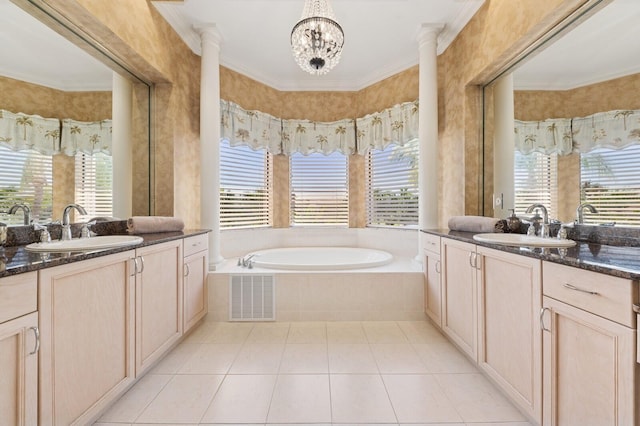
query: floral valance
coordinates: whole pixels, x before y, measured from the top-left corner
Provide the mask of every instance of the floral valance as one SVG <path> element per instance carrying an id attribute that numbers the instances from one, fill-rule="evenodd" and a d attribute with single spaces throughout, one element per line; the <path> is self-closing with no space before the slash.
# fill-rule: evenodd
<path id="1" fill-rule="evenodd" d="M 555 153 L 559 155 L 568 155 L 573 151 L 572 134 L 572 128 L 571 119 L 550 119 L 542 121 L 525 121 L 515 120 L 515 149 L 524 154 L 528 154 L 532 152 L 540 152 L 546 154 Z"/>
<path id="2" fill-rule="evenodd" d="M 582 118 L 574 118 L 572 123 L 573 129 L 573 138 L 575 150 L 586 153 L 596 148 L 602 148 L 621 149 L 631 144 L 640 143 L 640 110 L 615 110 L 611 111 L 598 113 Z"/>
<path id="3" fill-rule="evenodd" d="M 66 155 L 73 156 L 79 153 L 91 154 L 100 152 L 111 156 L 112 148 L 112 120 L 105 120 L 93 122 L 83 122 L 65 118 L 62 122 L 61 151 Z"/>
<path id="4" fill-rule="evenodd" d="M 4 110 L 0 110 L 0 145 L 4 146 L 14 151 L 27 150 L 34 150 L 45 155 L 52 155 L 58 153 L 60 145 L 60 121 L 56 119 L 44 118 L 37 115 L 29 115 L 21 113 L 14 113 Z"/>
<path id="5" fill-rule="evenodd" d="M 358 153 L 364 154 L 371 149 L 378 149 L 382 150 L 392 144 L 402 145 L 414 139 L 418 139 L 418 125 L 419 121 L 418 106 L 418 102 L 416 101 L 397 105 L 384 111 L 368 115 L 362 118 L 356 119 L 358 147 Z"/>
<path id="6" fill-rule="evenodd" d="M 236 104 L 232 102 L 221 100 L 221 138 L 229 141 L 231 146 L 244 145 L 250 146 L 254 150 L 261 148 L 265 148 L 269 152 L 273 154 L 280 154 L 282 151 L 282 140 L 281 136 L 282 128 L 282 120 L 262 112 L 256 111 L 245 110 Z"/>
<path id="7" fill-rule="evenodd" d="M 314 122 L 306 120 L 282 120 L 283 128 L 282 134 L 283 152 L 288 155 L 298 152 L 306 155 L 319 152 L 327 155 L 335 151 L 338 151 L 346 155 L 350 155 L 355 153 L 356 143 L 355 120 L 351 119 L 345 119 L 340 121 L 330 122 Z"/>

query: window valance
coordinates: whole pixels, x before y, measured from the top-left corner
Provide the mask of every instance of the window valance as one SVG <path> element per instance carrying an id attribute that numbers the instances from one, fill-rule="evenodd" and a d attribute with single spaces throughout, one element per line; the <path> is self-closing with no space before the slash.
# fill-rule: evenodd
<path id="1" fill-rule="evenodd" d="M 394 144 L 402 146 L 406 143 L 410 141 L 418 138 L 418 124 L 419 120 L 418 107 L 418 101 L 399 104 L 383 111 L 365 116 L 366 117 L 356 119 L 358 151 L 361 155 L 372 149 L 384 150 L 388 145 Z"/>
<path id="2" fill-rule="evenodd" d="M 559 155 L 568 155 L 573 151 L 571 119 L 550 119 L 541 121 L 526 121 L 515 120 L 515 149 L 524 154 L 528 154 L 532 152 L 538 152 L 546 154 L 555 153 Z"/>
<path id="3" fill-rule="evenodd" d="M 280 154 L 282 151 L 282 140 L 281 136 L 282 128 L 282 120 L 265 113 L 258 111 L 245 110 L 236 104 L 232 102 L 221 100 L 221 138 L 228 141 L 231 146 L 245 145 L 250 147 L 254 150 L 264 148 L 269 152 L 273 154 Z"/>
<path id="4" fill-rule="evenodd" d="M 283 127 L 282 138 L 283 152 L 288 155 L 298 152 L 304 155 L 318 152 L 327 155 L 335 151 L 338 151 L 346 155 L 355 154 L 356 142 L 355 120 L 348 119 L 332 122 L 314 122 L 306 120 L 282 120 Z"/>
<path id="5" fill-rule="evenodd" d="M 65 118 L 62 122 L 61 151 L 66 155 L 74 157 L 77 153 L 92 154 L 100 152 L 111 156 L 112 148 L 112 120 L 105 120 L 93 122 L 83 122 Z"/>
<path id="6" fill-rule="evenodd" d="M 14 151 L 33 150 L 45 155 L 52 155 L 58 153 L 60 148 L 60 121 L 56 119 L 44 118 L 37 115 L 29 115 L 21 113 L 14 113 L 4 110 L 0 110 L 0 144 Z"/>
<path id="7" fill-rule="evenodd" d="M 582 118 L 574 118 L 572 123 L 573 129 L 574 150 L 585 153 L 597 148 L 621 149 L 633 144 L 640 143 L 640 110 L 615 110 L 611 111 L 598 113 Z"/>

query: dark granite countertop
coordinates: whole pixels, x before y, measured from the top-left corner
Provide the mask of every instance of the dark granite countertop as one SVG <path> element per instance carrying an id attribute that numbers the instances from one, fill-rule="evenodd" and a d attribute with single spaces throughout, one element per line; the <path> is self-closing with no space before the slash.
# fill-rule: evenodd
<path id="1" fill-rule="evenodd" d="M 441 229 L 428 229 L 420 231 L 436 235 L 508 252 L 535 258 L 614 276 L 639 281 L 640 279 L 640 247 L 634 246 L 618 246 L 577 240 L 575 246 L 567 249 L 551 248 L 525 248 L 486 243 L 473 240 L 475 233 L 445 230 Z"/>
<path id="2" fill-rule="evenodd" d="M 169 232 L 137 235 L 143 238 L 143 242 L 137 245 L 123 247 L 112 249 L 100 250 L 85 252 L 43 253 L 30 252 L 25 249 L 25 245 L 17 245 L 5 247 L 0 247 L 0 278 L 8 276 L 60 265 L 126 251 L 138 248 L 207 233 L 210 230 L 185 230 L 181 232 Z"/>

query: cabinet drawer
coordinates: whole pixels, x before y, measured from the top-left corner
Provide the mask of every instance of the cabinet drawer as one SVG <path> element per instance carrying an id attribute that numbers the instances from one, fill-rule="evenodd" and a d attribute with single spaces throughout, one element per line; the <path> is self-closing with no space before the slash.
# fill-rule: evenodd
<path id="1" fill-rule="evenodd" d="M 6 277 L 0 279 L 0 323 L 19 317 L 37 310 L 37 272 L 32 272 Z"/>
<path id="2" fill-rule="evenodd" d="M 420 233 L 422 240 L 423 249 L 436 254 L 440 254 L 440 237 L 438 236 L 422 232 Z"/>
<path id="3" fill-rule="evenodd" d="M 548 296 L 587 311 L 627 326 L 635 328 L 636 317 L 632 307 L 637 298 L 637 289 L 633 281 L 604 274 L 548 262 L 543 262 L 543 293 Z"/>
<path id="4" fill-rule="evenodd" d="M 208 234 L 202 234 L 195 236 L 189 237 L 184 239 L 184 243 L 183 256 L 186 257 L 192 254 L 208 249 Z"/>

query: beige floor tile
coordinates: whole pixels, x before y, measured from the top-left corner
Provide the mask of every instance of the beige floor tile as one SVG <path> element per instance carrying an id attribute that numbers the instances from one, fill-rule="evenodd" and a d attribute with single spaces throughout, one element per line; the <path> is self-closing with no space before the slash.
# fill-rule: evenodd
<path id="1" fill-rule="evenodd" d="M 503 422 L 477 423 L 473 422 L 475 423 L 467 423 L 466 426 L 533 426 L 531 423 L 527 422 Z"/>
<path id="2" fill-rule="evenodd" d="M 236 357 L 229 371 L 229 374 L 277 374 L 278 372 L 285 344 L 245 344 Z"/>
<path id="3" fill-rule="evenodd" d="M 171 380 L 141 414 L 137 421 L 141 423 L 198 423 L 207 409 L 224 377 L 217 375 L 176 375 Z"/>
<path id="4" fill-rule="evenodd" d="M 242 346 L 241 344 L 201 344 L 200 348 L 194 355 L 190 357 L 188 361 L 179 369 L 177 374 L 226 374 L 234 361 Z"/>
<path id="5" fill-rule="evenodd" d="M 149 374 L 176 374 L 179 369 L 200 349 L 200 344 L 185 343 L 183 342 L 177 346 L 169 353 L 154 367 L 150 370 Z"/>
<path id="6" fill-rule="evenodd" d="M 328 344 L 329 371 L 333 374 L 377 374 L 379 371 L 369 344 Z"/>
<path id="7" fill-rule="evenodd" d="M 209 321 L 204 321 L 193 330 L 189 334 L 183 341 L 185 343 L 205 343 L 215 331 L 218 323 Z"/>
<path id="8" fill-rule="evenodd" d="M 477 368 L 452 344 L 447 341 L 443 342 L 424 344 L 413 344 L 415 349 L 426 368 L 429 373 L 478 373 Z"/>
<path id="9" fill-rule="evenodd" d="M 456 409 L 465 422 L 517 422 L 526 421 L 522 414 L 485 378 L 480 374 L 444 374 L 435 375 L 447 396 L 453 403 Z"/>
<path id="10" fill-rule="evenodd" d="M 267 419 L 267 423 L 326 423 L 331 422 L 331 407 L 328 375 L 279 375 L 277 381 Z"/>
<path id="11" fill-rule="evenodd" d="M 396 423 L 397 420 L 380 375 L 338 375 L 330 374 L 331 386 L 332 419 L 334 423 Z"/>
<path id="12" fill-rule="evenodd" d="M 327 348 L 327 344 L 286 344 L 279 372 L 281 374 L 327 374 L 329 371 L 328 365 Z"/>
<path id="13" fill-rule="evenodd" d="M 304 343 L 322 343 L 326 344 L 327 340 L 327 334 L 325 322 L 302 322 L 300 323 L 291 323 L 287 339 L 287 343 L 301 344 Z"/>
<path id="14" fill-rule="evenodd" d="M 338 322 L 334 323 L 330 322 L 327 325 L 327 339 L 329 343 L 336 344 L 355 344 L 368 343 L 364 330 L 360 322 Z"/>
<path id="15" fill-rule="evenodd" d="M 203 343 L 244 343 L 254 327 L 254 323 L 236 322 L 215 322 L 216 326 L 203 340 Z"/>
<path id="16" fill-rule="evenodd" d="M 249 344 L 256 344 L 258 343 L 271 344 L 286 343 L 289 330 L 289 322 L 275 322 L 273 323 L 256 323 L 247 338 L 246 343 Z"/>
<path id="17" fill-rule="evenodd" d="M 100 417 L 100 422 L 122 422 L 130 423 L 134 422 L 147 406 L 160 392 L 173 376 L 169 375 L 156 375 L 148 374 L 141 379 L 126 393 L 104 414 Z"/>
<path id="18" fill-rule="evenodd" d="M 93 426 L 131 426 L 131 424 L 127 423 L 108 423 L 100 422 L 97 422 L 93 423 Z"/>
<path id="19" fill-rule="evenodd" d="M 230 375 L 225 378 L 211 404 L 202 418 L 201 423 L 262 423 L 266 422 L 268 412 L 277 376 L 273 375 Z"/>
<path id="20" fill-rule="evenodd" d="M 379 370 L 381 374 L 424 374 L 428 372 L 412 345 L 408 344 L 374 344 L 370 345 L 373 354 Z"/>
<path id="21" fill-rule="evenodd" d="M 428 343 L 447 342 L 446 337 L 442 334 L 428 321 L 398 321 L 397 324 L 411 343 Z"/>
<path id="22" fill-rule="evenodd" d="M 440 422 L 461 422 L 462 419 L 455 409 L 453 404 L 444 394 L 436 378 L 432 375 L 412 375 L 383 375 L 383 380 L 396 415 L 400 423 L 414 423 L 423 422 L 427 423 Z"/>
<path id="23" fill-rule="evenodd" d="M 372 321 L 370 322 L 364 322 L 363 326 L 368 342 L 372 344 L 381 343 L 409 343 L 405 335 L 397 324 L 392 321 Z"/>

